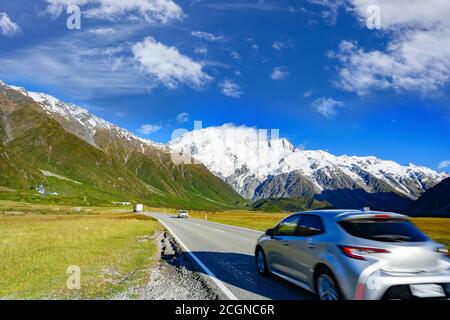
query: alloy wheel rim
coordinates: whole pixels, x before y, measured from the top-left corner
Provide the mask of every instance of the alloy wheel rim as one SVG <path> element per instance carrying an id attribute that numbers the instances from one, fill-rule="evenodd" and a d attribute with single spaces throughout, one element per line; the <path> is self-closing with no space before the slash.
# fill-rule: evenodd
<path id="1" fill-rule="evenodd" d="M 260 273 L 264 273 L 265 269 L 265 263 L 263 253 L 260 251 L 258 251 L 257 258 L 257 266 Z"/>
<path id="2" fill-rule="evenodd" d="M 327 275 L 320 275 L 319 279 L 318 280 L 318 286 L 319 296 L 321 300 L 339 300 L 339 295 L 337 290 L 338 290 L 335 282 L 332 278 Z"/>

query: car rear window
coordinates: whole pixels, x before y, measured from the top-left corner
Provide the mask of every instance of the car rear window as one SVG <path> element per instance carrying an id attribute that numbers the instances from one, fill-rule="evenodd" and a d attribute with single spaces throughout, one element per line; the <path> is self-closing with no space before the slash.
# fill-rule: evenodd
<path id="1" fill-rule="evenodd" d="M 355 220 L 343 221 L 339 223 L 345 230 L 347 232 L 353 236 L 366 239 L 385 242 L 420 242 L 427 241 L 427 237 L 416 227 L 410 222 L 406 220 L 394 219 L 385 220 L 373 219 Z"/>

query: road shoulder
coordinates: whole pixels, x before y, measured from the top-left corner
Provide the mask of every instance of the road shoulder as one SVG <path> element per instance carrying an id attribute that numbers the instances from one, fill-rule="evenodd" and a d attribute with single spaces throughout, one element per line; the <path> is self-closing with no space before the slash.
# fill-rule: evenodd
<path id="1" fill-rule="evenodd" d="M 116 300 L 211 300 L 224 299 L 221 292 L 217 292 L 213 283 L 201 272 L 195 271 L 199 269 L 181 248 L 173 237 L 166 231 L 159 234 L 157 240 L 159 248 L 159 257 L 157 257 L 158 262 L 153 265 L 149 270 L 149 279 L 145 284 L 131 288 L 115 297 Z"/>

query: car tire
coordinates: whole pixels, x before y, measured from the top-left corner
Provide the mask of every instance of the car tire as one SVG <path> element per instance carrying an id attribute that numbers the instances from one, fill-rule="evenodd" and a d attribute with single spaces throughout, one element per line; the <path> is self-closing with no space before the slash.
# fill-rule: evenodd
<path id="1" fill-rule="evenodd" d="M 269 275 L 270 273 L 268 270 L 266 257 L 262 248 L 258 248 L 255 253 L 255 257 L 256 267 L 257 270 L 260 275 L 265 277 Z"/>
<path id="2" fill-rule="evenodd" d="M 315 279 L 315 284 L 317 296 L 319 300 L 342 300 L 344 299 L 336 279 L 332 272 L 326 267 L 321 267 L 317 272 Z"/>

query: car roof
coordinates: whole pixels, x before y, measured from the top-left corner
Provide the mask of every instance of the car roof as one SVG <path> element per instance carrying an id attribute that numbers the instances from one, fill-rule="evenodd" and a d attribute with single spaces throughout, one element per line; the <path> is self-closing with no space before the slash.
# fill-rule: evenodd
<path id="1" fill-rule="evenodd" d="M 392 218 L 397 218 L 408 219 L 408 216 L 392 212 L 377 211 L 371 210 L 368 208 L 361 209 L 332 209 L 311 211 L 299 212 L 293 214 L 313 214 L 318 215 L 324 218 L 332 218 L 341 220 L 346 219 L 360 217 L 381 216 L 386 216 Z"/>

